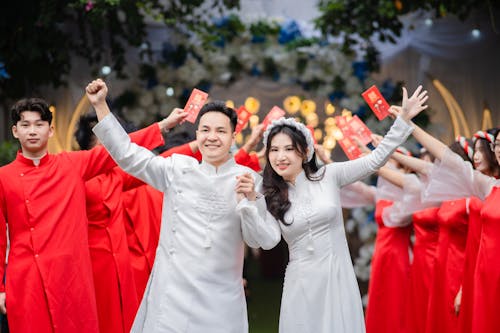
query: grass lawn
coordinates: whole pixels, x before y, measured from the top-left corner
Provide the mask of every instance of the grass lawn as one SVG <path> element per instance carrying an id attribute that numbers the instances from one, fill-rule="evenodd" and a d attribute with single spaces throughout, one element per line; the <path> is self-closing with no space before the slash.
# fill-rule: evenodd
<path id="1" fill-rule="evenodd" d="M 274 333 L 278 332 L 278 326 L 280 302 L 282 285 L 282 281 L 278 280 L 268 280 L 260 279 L 252 281 L 251 290 L 251 295 L 248 301 L 249 333 Z"/>
<path id="2" fill-rule="evenodd" d="M 258 265 L 260 264 L 254 259 L 250 258 L 247 263 L 248 265 L 248 275 L 250 294 L 247 300 L 248 307 L 249 333 L 274 333 L 278 332 L 279 311 L 283 281 L 281 278 L 265 278 L 261 276 Z"/>

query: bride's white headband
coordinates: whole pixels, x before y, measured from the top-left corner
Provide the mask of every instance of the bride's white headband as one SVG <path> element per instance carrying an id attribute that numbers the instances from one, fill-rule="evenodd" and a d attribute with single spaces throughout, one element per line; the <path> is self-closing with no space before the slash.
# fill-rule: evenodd
<path id="1" fill-rule="evenodd" d="M 303 124 L 297 121 L 293 118 L 285 118 L 283 117 L 273 121 L 267 128 L 263 135 L 263 142 L 265 147 L 267 148 L 267 142 L 269 134 L 272 129 L 277 126 L 281 126 L 285 125 L 294 128 L 303 134 L 306 140 L 308 149 L 307 154 L 307 162 L 311 161 L 314 153 L 314 141 L 311 134 L 310 130 Z"/>

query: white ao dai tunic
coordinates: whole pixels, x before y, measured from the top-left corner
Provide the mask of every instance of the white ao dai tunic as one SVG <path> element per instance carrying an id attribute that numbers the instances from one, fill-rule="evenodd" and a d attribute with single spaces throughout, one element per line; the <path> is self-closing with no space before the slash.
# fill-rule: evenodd
<path id="1" fill-rule="evenodd" d="M 252 203 L 245 199 L 238 204 L 235 193 L 236 177 L 246 172 L 252 173 L 258 185 L 260 177 L 248 168 L 238 165 L 231 159 L 217 169 L 208 163 L 199 163 L 191 157 L 177 155 L 167 158 L 156 156 L 149 151 L 132 143 L 113 116 L 106 116 L 94 129 L 97 136 L 120 166 L 127 172 L 141 179 L 164 193 L 160 238 L 155 261 L 144 296 L 132 328 L 132 332 L 153 333 L 157 332 L 194 333 L 204 332 L 215 333 L 240 333 L 248 331 L 247 314 L 242 279 L 244 241 L 252 247 L 271 248 L 280 241 L 280 232 L 276 225 L 263 223 L 266 213 L 264 197 Z"/>
<path id="2" fill-rule="evenodd" d="M 304 172 L 298 175 L 295 181 L 295 185 L 289 184 L 289 197 L 291 207 L 285 216 L 285 222 L 294 222 L 289 226 L 279 223 L 283 237 L 288 244 L 290 260 L 286 271 L 281 306 L 279 329 L 280 333 L 356 333 L 365 331 L 362 303 L 351 259 L 345 234 L 340 198 L 340 188 L 372 173 L 386 162 L 390 155 L 408 136 L 412 131 L 412 127 L 402 120 L 398 118 L 379 146 L 370 154 L 356 160 L 329 164 L 319 170 L 317 174 L 325 173 L 321 181 L 311 181 L 306 178 Z"/>

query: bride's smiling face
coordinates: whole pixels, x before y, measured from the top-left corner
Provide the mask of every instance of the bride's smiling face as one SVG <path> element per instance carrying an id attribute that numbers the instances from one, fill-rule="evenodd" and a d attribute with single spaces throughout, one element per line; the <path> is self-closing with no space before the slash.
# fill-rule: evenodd
<path id="1" fill-rule="evenodd" d="M 272 168 L 279 175 L 286 181 L 289 182 L 294 183 L 297 176 L 303 171 L 302 164 L 304 159 L 294 146 L 291 137 L 284 133 L 278 133 L 272 138 L 269 150 L 268 158 Z"/>

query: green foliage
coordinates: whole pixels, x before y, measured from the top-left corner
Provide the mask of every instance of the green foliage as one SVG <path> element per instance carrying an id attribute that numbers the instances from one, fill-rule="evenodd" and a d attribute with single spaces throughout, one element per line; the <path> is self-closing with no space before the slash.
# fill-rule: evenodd
<path id="1" fill-rule="evenodd" d="M 231 42 L 247 29 L 246 28 L 237 15 L 230 15 L 212 22 L 202 22 L 192 29 L 197 32 L 202 42 L 203 47 L 207 48 L 222 47 L 227 43 Z"/>
<path id="2" fill-rule="evenodd" d="M 50 86 L 58 87 L 65 84 L 72 65 L 71 61 L 75 55 L 82 57 L 94 66 L 94 73 L 100 66 L 110 65 L 118 77 L 126 77 L 124 69 L 126 64 L 125 50 L 131 47 L 139 47 L 144 41 L 146 34 L 146 16 L 149 15 L 174 27 L 187 27 L 187 31 L 201 31 L 205 26 L 201 17 L 207 12 L 198 9 L 204 4 L 217 12 L 239 7 L 239 0 L 185 0 L 181 1 L 169 0 L 144 0 L 140 1 L 124 0 L 27 0 L 25 1 L 1 1 L 0 6 L 0 62 L 5 63 L 5 69 L 11 78 L 0 80 L 0 99 L 13 98 L 36 94 L 40 86 Z"/>
<path id="3" fill-rule="evenodd" d="M 274 35 L 275 36 L 279 34 L 280 28 L 279 24 L 276 22 L 266 22 L 261 20 L 259 21 L 251 24 L 249 29 L 252 34 L 252 35 L 256 36 L 263 37 L 270 35 Z"/>
<path id="4" fill-rule="evenodd" d="M 36 94 L 40 87 L 49 85 L 57 87 L 65 84 L 72 65 L 72 59 L 76 55 L 85 59 L 92 65 L 95 74 L 102 65 L 110 65 L 118 77 L 126 77 L 124 52 L 131 47 L 138 47 L 145 41 L 146 17 L 151 17 L 185 33 L 197 33 L 205 46 L 228 43 L 246 29 L 236 15 L 227 16 L 225 24 L 215 25 L 206 16 L 208 11 L 223 18 L 228 9 L 239 8 L 239 0 L 142 0 L 138 1 L 126 0 L 27 0 L 23 1 L 1 1 L 0 6 L 0 57 L 10 78 L 0 78 L 0 99 L 5 100 L 5 96 L 12 98 Z M 491 12 L 499 7 L 499 1 L 467 0 L 463 1 L 449 0 L 442 1 L 432 0 L 369 0 L 365 1 L 347 0 L 321 0 L 318 5 L 321 14 L 315 21 L 318 28 L 326 35 L 340 36 L 343 40 L 343 52 L 350 56 L 361 39 L 370 70 L 377 70 L 377 52 L 367 40 L 376 35 L 380 40 L 393 42 L 402 30 L 400 15 L 419 10 L 432 11 L 437 18 L 453 14 L 462 19 L 466 19 L 472 11 L 487 8 Z M 250 33 L 255 37 L 278 36 L 280 24 L 261 21 L 250 25 Z M 289 50 L 314 44 L 315 40 L 298 38 L 287 45 Z M 172 61 L 179 63 L 186 54 L 186 50 L 178 49 Z M 360 39 L 354 38 L 355 33 Z"/>
<path id="5" fill-rule="evenodd" d="M 0 145 L 0 166 L 6 165 L 7 164 L 13 161 L 16 157 L 17 150 L 19 149 L 19 145 L 17 141 L 3 141 Z"/>
<path id="6" fill-rule="evenodd" d="M 321 43 L 319 42 L 321 41 L 317 38 L 304 38 L 300 37 L 302 38 L 297 38 L 287 43 L 286 42 L 286 46 L 287 50 L 292 51 L 297 49 L 298 48 L 306 46 L 310 46 Z"/>

